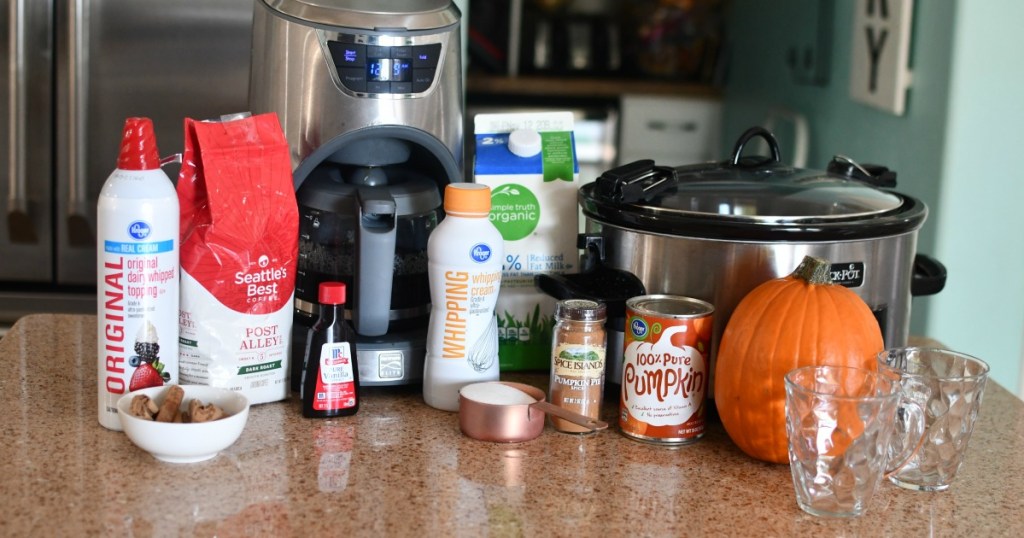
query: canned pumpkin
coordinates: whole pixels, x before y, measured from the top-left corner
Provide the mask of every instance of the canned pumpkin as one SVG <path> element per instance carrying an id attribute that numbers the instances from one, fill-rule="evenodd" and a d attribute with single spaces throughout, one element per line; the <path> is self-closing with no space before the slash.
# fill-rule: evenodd
<path id="1" fill-rule="evenodd" d="M 709 303 L 686 297 L 667 295 L 647 295 L 629 299 L 627 303 L 623 366 L 620 400 L 620 429 L 623 434 L 634 439 L 661 445 L 673 446 L 694 442 L 704 435 L 706 404 L 710 370 L 709 366 L 711 331 L 714 307 Z"/>

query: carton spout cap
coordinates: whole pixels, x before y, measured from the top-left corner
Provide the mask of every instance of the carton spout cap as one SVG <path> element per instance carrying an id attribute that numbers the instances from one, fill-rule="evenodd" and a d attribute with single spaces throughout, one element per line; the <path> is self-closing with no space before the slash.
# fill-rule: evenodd
<path id="1" fill-rule="evenodd" d="M 523 158 L 527 158 L 535 156 L 541 153 L 541 136 L 536 130 L 530 129 L 518 129 L 511 132 L 509 136 L 508 149 L 515 155 Z"/>

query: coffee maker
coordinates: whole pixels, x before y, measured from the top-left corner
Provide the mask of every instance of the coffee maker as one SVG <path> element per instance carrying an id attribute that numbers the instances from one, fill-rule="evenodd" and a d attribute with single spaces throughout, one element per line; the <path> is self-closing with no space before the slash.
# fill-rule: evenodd
<path id="1" fill-rule="evenodd" d="M 442 217 L 443 186 L 463 179 L 463 107 L 459 9 L 449 0 L 255 0 L 250 106 L 254 113 L 276 111 L 289 143 L 300 218 L 300 229 L 292 357 L 292 386 L 296 386 L 295 366 L 301 364 L 308 329 L 318 317 L 318 285 L 325 280 L 345 281 L 349 290 L 346 314 L 356 331 L 360 381 L 364 386 L 417 384 L 422 379 L 426 332 L 430 309 L 426 254 L 427 239 Z"/>

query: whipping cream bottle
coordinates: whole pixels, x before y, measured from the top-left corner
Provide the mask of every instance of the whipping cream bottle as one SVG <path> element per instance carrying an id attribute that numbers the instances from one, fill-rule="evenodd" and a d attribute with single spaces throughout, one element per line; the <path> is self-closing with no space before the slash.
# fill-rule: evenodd
<path id="1" fill-rule="evenodd" d="M 125 122 L 117 167 L 102 186 L 97 206 L 98 417 L 101 425 L 112 430 L 121 430 L 116 408 L 117 400 L 126 393 L 143 388 L 178 383 L 179 207 L 175 186 L 161 169 L 152 122 L 147 118 L 129 118 Z"/>
<path id="2" fill-rule="evenodd" d="M 428 239 L 428 275 L 432 307 L 428 328 L 423 386 L 424 401 L 430 406 L 447 411 L 458 411 L 459 389 L 470 383 L 499 380 L 497 324 L 494 311 L 501 283 L 503 258 L 503 240 L 501 234 L 490 221 L 491 193 L 489 186 L 472 183 L 457 183 L 446 186 L 444 200 L 445 217 Z"/>

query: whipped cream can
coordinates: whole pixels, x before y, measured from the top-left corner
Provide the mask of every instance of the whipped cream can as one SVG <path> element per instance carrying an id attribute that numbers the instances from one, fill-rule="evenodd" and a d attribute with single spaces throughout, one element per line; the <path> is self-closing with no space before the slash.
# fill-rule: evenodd
<path id="1" fill-rule="evenodd" d="M 117 402 L 124 394 L 144 388 L 177 382 L 178 370 L 179 234 L 178 198 L 173 184 L 160 167 L 152 122 L 147 118 L 129 118 L 125 123 L 118 165 L 102 188 L 97 205 L 97 267 L 98 417 L 101 425 L 112 430 L 122 430 L 116 408 Z"/>

